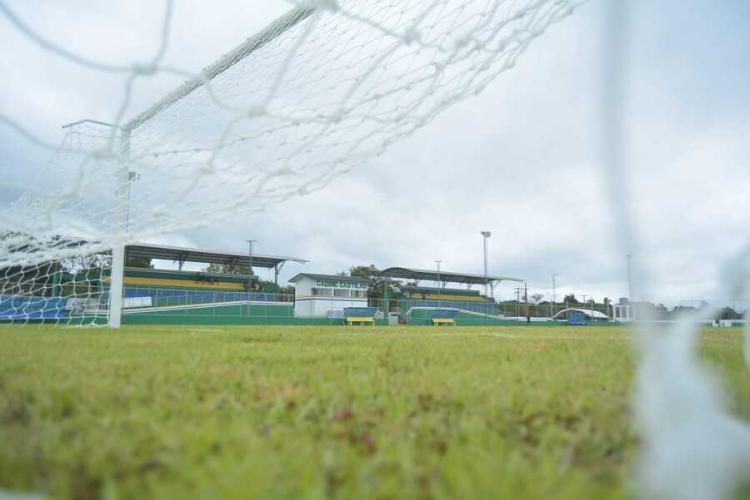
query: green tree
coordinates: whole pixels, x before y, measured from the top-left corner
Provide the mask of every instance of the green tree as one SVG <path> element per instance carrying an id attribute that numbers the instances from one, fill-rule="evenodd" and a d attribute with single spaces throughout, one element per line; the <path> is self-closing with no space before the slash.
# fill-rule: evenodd
<path id="1" fill-rule="evenodd" d="M 155 269 L 151 258 L 147 257 L 135 256 L 128 255 L 125 262 L 126 267 L 140 268 L 149 269 Z"/>
<path id="2" fill-rule="evenodd" d="M 741 314 L 731 307 L 723 307 L 719 312 L 716 319 L 730 320 L 734 320 L 741 319 Z"/>
<path id="3" fill-rule="evenodd" d="M 221 274 L 240 275 L 247 276 L 251 274 L 248 264 L 233 262 L 228 262 L 224 263 L 210 263 L 204 270 L 204 272 Z M 254 271 L 251 275 L 255 275 Z"/>
<path id="4" fill-rule="evenodd" d="M 563 302 L 565 302 L 569 304 L 577 304 L 579 303 L 574 294 L 572 293 L 564 296 Z"/>
<path id="5" fill-rule="evenodd" d="M 384 293 L 384 278 L 380 275 L 380 271 L 372 264 L 368 266 L 364 265 L 358 265 L 350 267 L 348 273 L 343 273 L 342 275 L 346 276 L 347 274 L 352 277 L 359 277 L 367 280 L 369 285 L 368 292 L 368 297 L 373 298 L 382 298 Z"/>

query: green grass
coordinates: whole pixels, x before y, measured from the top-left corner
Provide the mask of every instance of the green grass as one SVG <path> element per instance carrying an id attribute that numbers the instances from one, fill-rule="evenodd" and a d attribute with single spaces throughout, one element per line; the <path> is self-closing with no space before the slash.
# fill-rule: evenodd
<path id="1" fill-rule="evenodd" d="M 48 493 L 55 497 L 164 498 L 618 498 L 631 496 L 630 476 L 638 448 L 629 405 L 635 358 L 626 329 L 587 327 L 402 328 L 280 327 L 128 327 L 118 331 L 32 327 L 0 328 L 0 489 Z M 727 382 L 736 413 L 750 417 L 750 380 L 742 365 L 739 330 L 707 331 L 701 349 Z"/>

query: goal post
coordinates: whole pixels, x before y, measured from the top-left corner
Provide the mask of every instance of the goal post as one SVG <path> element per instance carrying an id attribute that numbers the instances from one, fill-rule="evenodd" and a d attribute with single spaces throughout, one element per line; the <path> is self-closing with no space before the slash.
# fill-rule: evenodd
<path id="1" fill-rule="evenodd" d="M 135 129 L 160 112 L 199 88 L 204 86 L 216 77 L 247 57 L 257 50 L 270 43 L 277 37 L 306 19 L 314 13 L 316 9 L 304 8 L 295 8 L 273 22 L 260 32 L 251 37 L 215 62 L 202 70 L 196 77 L 192 78 L 126 123 L 122 128 L 126 133 Z"/>
<path id="2" fill-rule="evenodd" d="M 390 4 L 360 0 L 311 0 L 303 2 L 197 74 L 151 62 L 118 67 L 128 79 L 121 110 L 129 100 L 132 82 L 162 72 L 186 76 L 189 80 L 130 120 L 111 124 L 87 120 L 66 127 L 63 142 L 48 166 L 12 209 L 0 214 L 1 226 L 29 244 L 42 244 L 44 250 L 35 254 L 11 242 L 16 236 L 0 241 L 0 269 L 10 268 L 17 259 L 24 261 L 0 292 L 8 301 L 11 318 L 32 318 L 46 313 L 23 314 L 40 295 L 60 292 L 99 318 L 106 309 L 110 326 L 118 327 L 122 313 L 123 274 L 127 242 L 151 240 L 169 234 L 215 225 L 324 188 L 337 177 L 364 164 L 425 125 L 453 104 L 476 94 L 515 63 L 536 38 L 579 6 L 578 0 L 521 0 L 517 2 L 466 0 L 407 0 L 395 8 Z M 56 276 L 54 263 L 71 257 L 56 246 L 40 242 L 55 236 L 73 237 L 84 242 L 79 249 L 82 263 L 66 262 Z M 109 288 L 109 305 L 102 305 L 104 285 Z M 102 247 L 111 250 L 106 258 L 86 256 L 101 255 Z M 80 281 L 98 275 L 86 288 Z M 57 279 L 64 285 L 47 286 Z"/>

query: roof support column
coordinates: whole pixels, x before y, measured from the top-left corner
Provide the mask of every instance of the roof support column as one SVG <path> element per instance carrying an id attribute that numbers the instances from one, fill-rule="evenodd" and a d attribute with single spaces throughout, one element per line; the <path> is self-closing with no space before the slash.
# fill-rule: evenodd
<path id="1" fill-rule="evenodd" d="M 276 284 L 278 285 L 278 278 L 279 274 L 287 261 L 283 261 L 278 263 L 274 266 L 274 279 Z"/>
<path id="2" fill-rule="evenodd" d="M 494 291 L 496 287 L 500 282 L 500 280 L 495 281 L 494 279 L 491 283 L 491 297 L 494 301 Z"/>

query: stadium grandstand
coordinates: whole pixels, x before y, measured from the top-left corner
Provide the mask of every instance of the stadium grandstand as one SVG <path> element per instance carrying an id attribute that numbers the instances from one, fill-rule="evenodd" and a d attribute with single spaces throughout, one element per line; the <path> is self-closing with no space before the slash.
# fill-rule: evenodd
<path id="1" fill-rule="evenodd" d="M 264 322 L 266 318 L 291 318 L 294 311 L 294 295 L 283 294 L 278 282 L 278 275 L 288 261 L 303 264 L 307 261 L 301 258 L 260 254 L 242 254 L 231 252 L 147 244 L 127 245 L 123 283 L 122 323 L 178 323 L 187 322 L 210 323 L 233 323 Z M 136 262 L 151 265 L 155 261 L 170 261 L 177 269 L 156 269 L 148 267 L 133 267 L 128 264 Z M 254 273 L 254 268 L 263 268 L 273 270 L 274 282 L 263 281 Z M 187 263 L 202 268 L 197 271 L 184 269 Z"/>
<path id="2" fill-rule="evenodd" d="M 492 324 L 506 320 L 499 312 L 497 303 L 493 297 L 495 287 L 503 281 L 523 282 L 523 279 L 504 276 L 488 276 L 454 272 L 395 267 L 382 270 L 381 275 L 387 279 L 407 281 L 397 287 L 398 313 L 402 321 L 411 324 L 436 324 L 437 319 L 445 317 L 448 310 L 457 324 Z M 479 291 L 471 288 L 476 285 L 487 286 L 491 292 L 489 296 L 483 294 Z M 440 286 L 421 286 L 420 282 L 431 282 Z M 447 284 L 464 285 L 464 288 L 448 287 Z"/>
<path id="3" fill-rule="evenodd" d="M 466 325 L 497 324 L 509 320 L 500 314 L 498 304 L 493 298 L 495 286 L 504 281 L 523 282 L 518 278 L 391 267 L 379 273 L 389 285 L 379 289 L 375 281 L 351 276 L 299 273 L 289 280 L 295 287 L 282 288 L 279 284 L 279 274 L 287 263 L 306 264 L 308 260 L 295 257 L 231 252 L 151 244 L 130 244 L 124 248 L 124 265 L 119 273 L 113 271 L 113 254 L 107 251 L 84 256 L 77 250 L 83 242 L 60 239 L 60 245 L 71 250 L 71 257 L 54 261 L 30 270 L 18 265 L 0 270 L 0 323 L 44 323 L 69 325 L 112 324 L 114 318 L 121 324 L 344 324 L 348 319 L 367 317 L 370 324 L 449 324 Z M 272 278 L 263 280 L 255 273 L 255 269 L 265 269 Z M 490 294 L 483 294 L 472 286 L 488 287 Z M 118 275 L 122 293 L 116 292 Z"/>
<path id="4" fill-rule="evenodd" d="M 276 319 L 293 317 L 294 296 L 283 291 L 278 284 L 279 274 L 288 261 L 303 264 L 309 261 L 300 258 L 259 254 L 250 255 L 231 252 L 149 244 L 132 244 L 125 247 L 125 266 L 122 272 L 122 290 L 119 316 L 123 323 L 240 323 L 265 322 L 264 318 L 273 323 Z M 0 271 L 0 322 L 44 322 L 60 324 L 106 324 L 114 313 L 111 297 L 112 280 L 111 252 L 84 256 L 77 256 L 47 264 L 44 272 L 31 272 L 21 267 L 6 268 Z M 273 270 L 273 281 L 262 281 L 253 271 L 257 268 Z M 64 241 L 74 250 L 81 242 Z"/>

